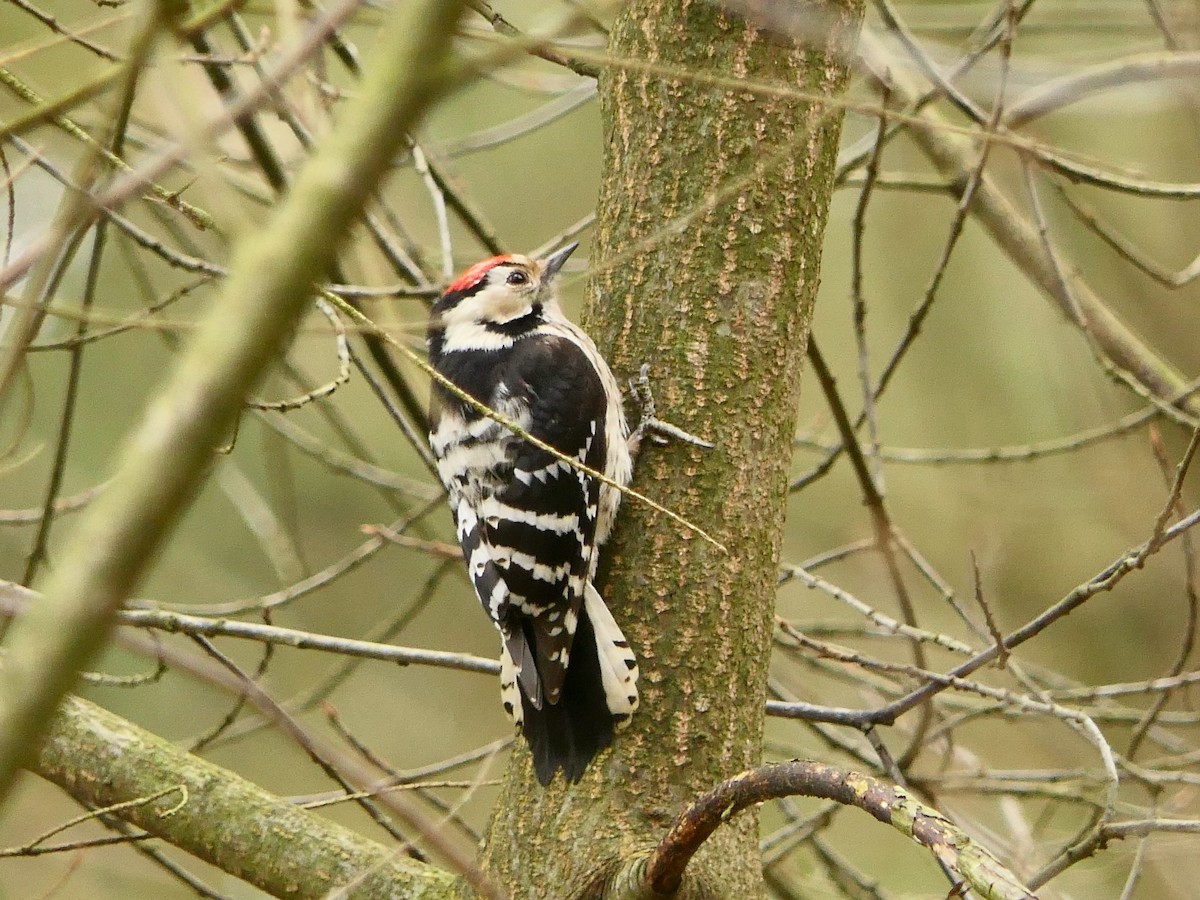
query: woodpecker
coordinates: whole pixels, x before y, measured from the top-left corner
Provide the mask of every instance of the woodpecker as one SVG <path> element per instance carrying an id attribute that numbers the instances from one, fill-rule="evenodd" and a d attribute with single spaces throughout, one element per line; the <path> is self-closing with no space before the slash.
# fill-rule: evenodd
<path id="1" fill-rule="evenodd" d="M 594 756 L 611 743 L 615 727 L 627 721 L 638 706 L 636 657 L 593 583 L 601 546 L 610 536 L 622 493 L 527 441 L 435 382 L 432 387 L 429 440 L 450 502 L 458 538 L 476 594 L 501 636 L 501 700 L 529 744 L 538 781 L 547 786 L 560 769 L 569 782 L 577 782 Z M 577 243 L 539 261 L 523 255 L 500 255 L 472 265 L 449 286 L 433 307 L 427 338 L 431 366 L 460 389 L 566 456 L 626 486 L 632 474 L 630 436 L 617 380 L 587 334 L 565 317 L 553 289 L 556 276 Z"/>

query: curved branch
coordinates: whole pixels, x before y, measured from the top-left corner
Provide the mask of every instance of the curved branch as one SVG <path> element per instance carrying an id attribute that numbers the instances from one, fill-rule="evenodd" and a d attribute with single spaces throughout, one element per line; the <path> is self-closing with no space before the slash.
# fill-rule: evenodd
<path id="1" fill-rule="evenodd" d="M 1154 52 L 1127 56 L 1044 82 L 1024 94 L 1011 104 L 1005 115 L 1004 124 L 1006 128 L 1016 130 L 1039 118 L 1069 105 L 1082 101 L 1099 92 L 1125 86 L 1174 78 L 1194 78 L 1200 75 L 1200 52 L 1193 51 L 1184 53 Z"/>
<path id="2" fill-rule="evenodd" d="M 796 795 L 827 799 L 865 810 L 876 819 L 895 828 L 926 848 L 961 878 L 963 884 L 989 900 L 1035 900 L 1035 895 L 1019 882 L 997 859 L 937 811 L 924 805 L 902 788 L 859 772 L 840 769 L 813 761 L 800 760 L 767 765 L 742 773 L 722 783 L 692 803 L 678 818 L 645 865 L 641 884 L 653 896 L 671 896 L 679 890 L 687 866 L 693 855 L 716 829 L 744 809 L 772 799 Z"/>

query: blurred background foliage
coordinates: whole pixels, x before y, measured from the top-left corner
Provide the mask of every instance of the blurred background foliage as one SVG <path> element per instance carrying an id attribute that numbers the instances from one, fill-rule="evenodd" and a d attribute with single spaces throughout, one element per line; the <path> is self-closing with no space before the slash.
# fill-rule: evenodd
<path id="1" fill-rule="evenodd" d="M 1002 462 L 956 461 L 958 450 L 1035 446 L 1112 425 L 1147 404 L 1103 372 L 1084 337 L 969 217 L 926 322 L 878 407 L 879 476 L 893 521 L 978 619 L 971 554 L 977 559 L 980 589 L 1002 632 L 1021 625 L 1148 537 L 1168 489 L 1153 443 L 1174 466 L 1190 438 L 1187 427 L 1158 418 L 1064 452 Z M 418 541 L 453 541 L 448 514 L 421 459 L 357 371 L 334 394 L 287 413 L 247 410 L 231 447 L 137 595 L 182 610 L 261 598 L 314 576 L 370 540 L 363 527 L 417 518 L 405 533 Z M 477 82 L 436 109 L 417 138 L 423 151 L 511 251 L 542 249 L 582 223 L 583 250 L 564 282 L 570 307 L 577 311 L 604 138 L 592 80 L 532 57 Z M 1097 751 L 1061 721 L 965 693 L 944 694 L 937 719 L 977 711 L 927 740 L 911 771 L 939 805 L 1026 877 L 1037 872 L 1086 826 L 1104 789 Z M 860 231 L 855 226 L 864 169 L 846 173 L 830 217 L 814 331 L 852 416 L 862 407 L 851 287 L 855 241 L 861 239 L 866 344 L 874 373 L 889 356 L 938 266 L 957 200 L 904 133 L 885 147 Z M 210 277 L 180 269 L 111 228 L 87 330 L 133 325 L 85 345 L 59 497 L 83 499 L 110 475 L 121 444 L 214 294 Z M 224 640 L 218 646 L 262 682 L 283 703 L 325 699 L 355 738 L 398 771 L 418 769 L 510 735 L 491 676 L 361 661 L 334 686 L 344 658 Z M 235 132 L 205 145 L 198 125 L 221 106 L 192 49 L 166 41 L 138 88 L 125 157 L 135 167 L 169 137 L 189 144 L 188 162 L 165 175 L 162 186 L 212 214 L 217 226 L 203 231 L 160 201 L 140 200 L 122 208 L 132 222 L 184 256 L 224 265 L 231 244 L 262 221 L 272 195 Z M 1166 287 L 1133 266 L 1070 212 L 1056 185 L 1172 271 L 1196 258 L 1197 203 L 1071 183 L 1043 172 L 1037 177 L 1050 240 L 1107 304 L 1187 379 L 1200 373 L 1200 287 Z M 452 553 L 385 543 L 354 569 L 271 611 L 271 622 L 292 628 L 493 657 L 497 643 Z M 1017 651 L 1037 682 L 1019 686 L 1010 672 L 979 674 L 981 681 L 1026 692 L 1156 679 L 1177 659 L 1195 599 L 1180 541 L 1108 594 L 1101 594 Z M 1039 0 L 1022 3 L 1007 75 L 994 50 L 959 85 L 986 109 L 1004 78 L 1009 101 L 1058 77 L 1139 54 L 1200 47 L 1200 6 L 1191 0 Z M 71 355 L 54 345 L 75 335 L 83 310 L 90 234 L 64 275 L 0 423 L 0 578 L 25 581 L 62 429 Z M 1020 134 L 1137 180 L 1200 182 L 1200 94 L 1192 75 L 1121 84 L 1026 125 Z M 764 815 L 764 839 L 790 851 L 771 867 L 778 896 L 943 896 L 949 887 L 923 853 L 855 812 L 838 813 L 824 829 L 787 826 L 812 816 L 818 804 L 796 800 Z M 127 46 L 139 4 L 11 0 L 0 7 L 0 66 L 45 98 L 55 98 L 106 72 Z M 401 160 L 376 213 L 424 274 L 417 295 L 366 297 L 363 309 L 411 347 L 421 346 L 427 296 L 450 275 L 489 251 L 452 211 L 444 234 L 436 195 L 411 159 Z M 194 891 L 130 848 L 120 846 L 0 860 L 0 897 L 187 897 Z M 1175 897 L 1196 896 L 1199 836 L 1161 834 L 1122 842 L 1049 882 L 1047 897 Z M 1134 760 L 1166 775 L 1158 781 L 1125 766 L 1116 818 L 1200 819 L 1195 704 L 1187 687 L 1168 696 L 1165 717 Z M 64 188 L 35 159 L 74 179 L 87 152 L 65 129 L 47 123 L 6 144 L 4 262 L 15 257 L 53 221 Z M 84 695 L 185 746 L 213 734 L 236 700 L 169 665 L 164 675 L 133 687 L 86 685 Z M 796 565 L 872 536 L 859 485 L 845 459 L 795 495 L 789 510 L 783 561 Z M 245 709 L 203 752 L 281 795 L 309 796 L 331 788 L 301 749 Z M 780 588 L 778 614 L 809 635 L 896 662 L 911 661 L 910 648 L 824 593 L 790 580 Z M 779 686 L 809 703 L 864 708 L 890 698 L 902 679 L 781 649 L 775 669 Z M 208 31 L 214 54 L 243 88 L 255 83 L 254 61 L 295 40 L 311 11 L 307 3 L 253 1 L 239 7 L 248 54 L 223 24 Z M 500 0 L 494 9 L 529 34 L 555 33 L 562 49 L 601 54 L 612 8 L 597 1 Z M 902 2 L 896 9 L 929 54 L 947 67 L 1004 2 Z M 259 399 L 291 398 L 332 380 L 340 363 L 328 321 L 314 310 Z M 864 766 L 872 751 L 859 732 L 774 718 L 768 722 L 768 753 Z M 286 86 L 287 104 L 318 138 L 353 78 L 328 50 Z M 27 775 L 20 787 L 20 813 L 0 825 L 0 846 L 18 846 L 81 811 L 57 790 Z M 899 618 L 888 573 L 876 553 L 853 552 L 815 572 L 884 613 Z M 464 840 L 486 823 L 498 761 L 434 776 L 480 783 L 428 791 L 456 807 Z M 803 477 L 836 437 L 826 397 L 806 372 L 794 473 Z M 986 647 L 909 563 L 904 570 L 920 626 Z M 1154 695 L 1080 699 L 1119 754 Z M 345 282 L 380 289 L 403 280 L 363 230 L 344 256 Z M 281 429 L 301 429 L 315 444 L 380 466 L 390 488 L 339 472 L 291 440 Z M 853 85 L 844 146 L 872 139 L 880 94 L 861 74 Z M 1001 144 L 990 153 L 987 172 L 1030 212 L 1018 154 Z M 110 93 L 70 110 L 77 124 L 102 138 L 112 114 Z M 74 522 L 70 509 L 56 515 L 32 587 L 48 568 L 72 564 L 55 552 Z M 258 116 L 290 168 L 303 160 L 303 146 L 276 115 Z M 153 672 L 155 662 L 114 648 L 99 669 L 125 677 Z M 370 55 L 374 10 L 364 3 L 343 37 Z M 185 859 L 219 896 L 256 896 L 227 876 Z M 0 118 L 9 122 L 32 108 L 9 87 L 0 89 Z M 913 713 L 880 735 L 899 755 L 915 726 Z M 338 742 L 323 706 L 307 704 L 296 715 Z M 361 810 L 344 803 L 327 814 L 380 836 Z M 931 646 L 928 667 L 945 672 L 958 658 Z M 467 21 L 467 46 L 492 30 L 480 15 Z M 897 64 L 922 77 L 897 41 L 887 42 Z M 400 368 L 422 396 L 425 378 L 403 361 Z M 838 885 L 852 869 L 879 886 Z M 894 458 L 900 450 L 921 450 L 923 463 Z M 957 126 L 969 123 L 942 101 L 937 105 Z M 1186 485 L 1182 505 L 1194 508 L 1198 491 Z M 90 824 L 65 837 L 106 833 Z M 867 27 L 886 33 L 876 10 Z"/>

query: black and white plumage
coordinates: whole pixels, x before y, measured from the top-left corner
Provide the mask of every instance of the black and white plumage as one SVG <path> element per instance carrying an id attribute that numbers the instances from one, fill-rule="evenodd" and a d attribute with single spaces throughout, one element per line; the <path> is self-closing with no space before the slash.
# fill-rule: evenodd
<path id="1" fill-rule="evenodd" d="M 622 632 L 593 585 L 600 547 L 610 534 L 621 497 L 620 492 L 542 450 L 434 383 L 432 391 L 430 440 L 441 478 L 448 491 L 458 537 L 476 593 L 502 637 L 501 690 L 503 704 L 530 744 L 537 778 L 545 786 L 560 768 L 569 781 L 577 781 L 593 757 L 611 743 L 614 727 L 630 717 L 638 705 L 636 661 Z M 518 255 L 497 256 L 474 265 L 453 282 L 435 305 L 427 338 L 431 365 L 459 388 L 519 425 L 531 435 L 624 486 L 632 477 L 628 433 L 617 381 L 590 338 L 565 317 L 553 292 L 553 279 L 575 244 L 541 261 Z"/>

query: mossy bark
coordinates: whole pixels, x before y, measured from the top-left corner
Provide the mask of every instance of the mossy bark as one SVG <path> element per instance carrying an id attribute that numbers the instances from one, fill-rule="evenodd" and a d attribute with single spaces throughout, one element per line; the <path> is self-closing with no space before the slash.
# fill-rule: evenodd
<path id="1" fill-rule="evenodd" d="M 321 898 L 342 887 L 361 900 L 400 898 L 435 900 L 453 895 L 453 875 L 417 861 L 273 795 L 229 771 L 176 748 L 168 742 L 99 707 L 69 696 L 51 721 L 33 770 L 63 788 L 74 798 L 97 808 L 124 801 L 120 817 L 275 896 L 283 898 Z M 138 798 L 152 798 L 141 804 L 129 802 Z"/>
<path id="2" fill-rule="evenodd" d="M 799 97 L 839 95 L 847 79 L 844 48 L 858 27 L 860 2 L 811 4 L 833 27 L 814 47 L 754 28 L 712 3 L 640 0 L 625 7 L 611 33 L 612 62 L 600 82 L 607 145 L 586 324 L 620 375 L 649 362 L 659 416 L 717 443 L 712 452 L 681 444 L 645 450 L 637 466 L 636 487 L 712 533 L 729 548 L 727 554 L 639 503 L 627 499 L 606 559 L 602 591 L 640 658 L 642 709 L 576 786 L 538 787 L 524 752 L 515 754 L 485 846 L 482 866 L 518 897 L 589 897 L 628 895 L 628 875 L 686 803 L 723 779 L 759 762 L 776 579 L 801 369 L 818 281 L 819 261 L 842 117 L 839 109 Z M 763 892 L 755 815 L 745 815 L 715 833 L 689 867 L 680 897 L 752 897 Z M 773 86 L 764 92 L 732 85 L 733 79 Z"/>

